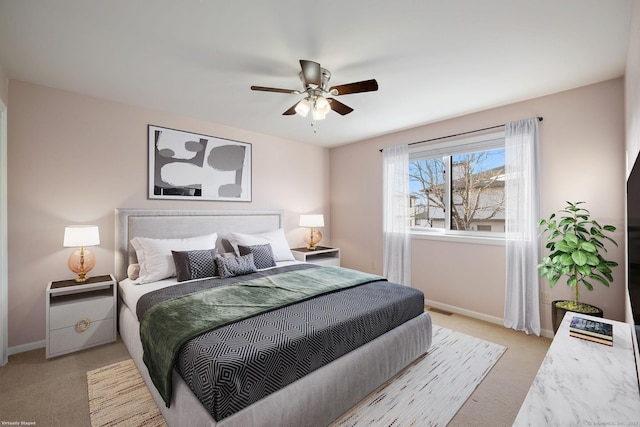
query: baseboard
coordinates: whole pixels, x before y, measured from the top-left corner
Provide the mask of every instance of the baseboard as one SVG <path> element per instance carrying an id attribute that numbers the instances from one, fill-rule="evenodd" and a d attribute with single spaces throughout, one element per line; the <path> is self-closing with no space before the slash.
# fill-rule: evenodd
<path id="1" fill-rule="evenodd" d="M 542 329 L 541 332 L 541 336 L 553 339 L 554 338 L 554 334 L 552 330 L 544 329 Z"/>
<path id="2" fill-rule="evenodd" d="M 425 306 L 428 306 L 458 314 L 496 324 L 503 325 L 503 319 L 498 317 L 487 315 L 483 313 L 477 312 L 459 307 L 425 299 Z"/>
<path id="3" fill-rule="evenodd" d="M 429 306 L 438 309 L 443 310 L 462 315 L 476 319 L 481 320 L 500 325 L 504 326 L 504 319 L 495 316 L 491 316 L 486 314 L 462 308 L 429 300 L 425 300 L 425 306 Z M 541 336 L 549 338 L 553 338 L 554 335 L 552 330 L 545 329 L 541 329 Z"/>
<path id="4" fill-rule="evenodd" d="M 8 352 L 9 356 L 16 354 L 28 351 L 34 350 L 45 347 L 46 343 L 44 339 L 40 341 L 38 341 L 17 346 L 9 347 Z"/>

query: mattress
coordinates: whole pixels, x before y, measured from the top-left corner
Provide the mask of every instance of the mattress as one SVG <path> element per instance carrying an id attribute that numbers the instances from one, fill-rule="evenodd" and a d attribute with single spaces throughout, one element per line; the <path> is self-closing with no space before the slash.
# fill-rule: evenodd
<path id="1" fill-rule="evenodd" d="M 314 427 L 328 425 L 428 350 L 432 339 L 432 323 L 428 313 L 424 313 L 372 341 L 229 417 L 217 423 L 200 403 L 181 377 L 174 371 L 173 377 L 174 391 L 170 408 L 163 404 L 162 399 L 152 383 L 142 359 L 142 350 L 139 334 L 139 324 L 130 310 L 123 303 L 119 309 L 119 330 L 121 337 L 168 426 L 173 427 L 189 426 L 194 427 Z"/>
<path id="2" fill-rule="evenodd" d="M 409 320 L 423 313 L 423 295 L 420 291 L 382 281 L 375 281 L 366 284 L 313 298 L 212 330 L 190 340 L 181 347 L 175 368 L 188 386 L 215 420 L 222 420 L 373 340 Z M 177 285 L 170 280 L 147 285 L 147 289 L 152 289 L 151 295 L 167 295 L 171 298 L 177 296 L 177 290 L 207 288 L 205 281 Z M 125 281 L 121 286 L 122 298 L 130 308 L 134 303 L 141 314 L 150 307 L 139 309 L 155 297 L 141 299 L 140 285 L 132 286 Z M 318 268 L 308 265 L 275 268 L 271 273 L 279 273 L 302 268 Z M 219 284 L 219 279 L 214 279 L 214 283 Z"/>

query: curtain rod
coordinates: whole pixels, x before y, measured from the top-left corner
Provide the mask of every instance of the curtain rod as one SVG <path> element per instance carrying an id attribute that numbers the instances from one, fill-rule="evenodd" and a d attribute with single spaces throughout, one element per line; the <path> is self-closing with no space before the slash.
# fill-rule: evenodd
<path id="1" fill-rule="evenodd" d="M 456 134 L 434 138 L 426 140 L 414 142 L 406 144 L 410 146 L 412 145 L 435 141 L 438 140 L 450 138 L 464 135 L 498 128 L 506 126 L 506 122 L 505 124 L 497 125 L 493 126 L 460 133 Z M 539 122 L 543 121 L 543 117 L 539 116 L 537 118 Z M 378 151 L 383 152 L 383 148 Z"/>

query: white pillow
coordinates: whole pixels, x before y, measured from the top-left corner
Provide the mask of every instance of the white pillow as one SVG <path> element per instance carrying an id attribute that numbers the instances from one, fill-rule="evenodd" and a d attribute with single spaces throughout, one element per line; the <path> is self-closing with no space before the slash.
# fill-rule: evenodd
<path id="1" fill-rule="evenodd" d="M 212 249 L 216 247 L 217 233 L 213 233 L 208 235 L 178 239 L 157 239 L 137 237 L 131 240 L 132 245 L 136 251 L 138 262 L 140 266 L 139 276 L 135 283 L 138 284 L 154 282 L 160 280 L 177 275 L 176 274 L 175 266 L 171 251 L 173 250 L 177 251 L 200 250 Z"/>
<path id="2" fill-rule="evenodd" d="M 239 256 L 238 245 L 247 246 L 259 245 L 267 243 L 271 245 L 275 262 L 276 261 L 294 261 L 295 259 L 290 249 L 284 233 L 283 228 L 269 232 L 254 235 L 231 232 L 229 233 L 228 238 L 234 249 Z"/>

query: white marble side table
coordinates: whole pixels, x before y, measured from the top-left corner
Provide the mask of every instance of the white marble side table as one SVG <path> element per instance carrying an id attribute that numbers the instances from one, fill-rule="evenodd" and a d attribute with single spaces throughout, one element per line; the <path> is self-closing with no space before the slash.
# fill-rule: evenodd
<path id="1" fill-rule="evenodd" d="M 575 313 L 567 312 L 514 422 L 513 426 L 583 426 L 640 425 L 640 394 L 630 327 L 626 323 L 583 315 L 578 316 L 613 324 L 613 347 L 569 336 L 569 325 Z"/>

